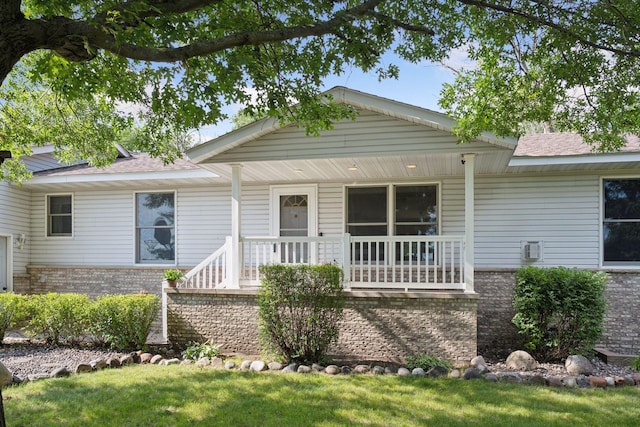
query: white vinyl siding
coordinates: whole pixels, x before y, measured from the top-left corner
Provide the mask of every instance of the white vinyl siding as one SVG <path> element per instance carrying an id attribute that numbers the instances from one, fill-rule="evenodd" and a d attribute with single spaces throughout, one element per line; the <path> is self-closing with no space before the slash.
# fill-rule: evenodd
<path id="1" fill-rule="evenodd" d="M 317 159 L 355 157 L 368 155 L 395 156 L 406 154 L 456 152 L 462 152 L 470 146 L 457 144 L 457 138 L 449 133 L 402 120 L 392 117 L 367 111 L 360 111 L 356 121 L 344 120 L 335 124 L 332 130 L 326 131 L 315 137 L 309 137 L 303 128 L 288 126 L 220 154 L 213 159 L 216 163 L 223 163 L 293 159 Z M 475 151 L 509 151 L 484 143 L 475 142 L 471 145 Z"/>
<path id="2" fill-rule="evenodd" d="M 530 263 L 521 261 L 521 241 L 543 241 L 543 258 L 530 264 L 541 266 L 561 266 L 585 268 L 597 268 L 599 263 L 599 178 L 595 176 L 539 176 L 515 176 L 488 178 L 480 177 L 476 178 L 475 209 L 476 220 L 475 225 L 475 254 L 476 268 L 516 268 Z"/>
<path id="3" fill-rule="evenodd" d="M 29 262 L 29 252 L 32 242 L 32 236 L 29 229 L 29 211 L 30 197 L 29 192 L 8 184 L 4 182 L 0 182 L 0 198 L 1 202 L 0 217 L 0 235 L 4 235 L 13 240 L 14 245 L 12 250 L 13 258 L 13 264 L 12 268 L 14 274 L 22 274 L 26 273 L 26 266 Z M 21 234 L 25 234 L 26 239 L 26 243 L 23 249 L 18 249 L 15 245 L 15 238 Z"/>

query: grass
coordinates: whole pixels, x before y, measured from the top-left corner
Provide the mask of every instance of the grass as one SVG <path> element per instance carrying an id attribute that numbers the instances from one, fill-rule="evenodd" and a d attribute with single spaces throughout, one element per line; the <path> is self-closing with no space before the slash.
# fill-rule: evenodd
<path id="1" fill-rule="evenodd" d="M 339 376 L 254 373 L 195 368 L 191 366 L 155 366 L 143 365 L 36 382 L 8 388 L 3 391 L 7 426 L 18 426 L 329 426 L 363 425 L 370 426 L 461 426 L 476 425 L 509 426 L 599 425 L 636 426 L 640 417 L 640 386 L 608 390 L 594 389 L 573 390 L 453 379 L 402 378 L 395 376 Z"/>

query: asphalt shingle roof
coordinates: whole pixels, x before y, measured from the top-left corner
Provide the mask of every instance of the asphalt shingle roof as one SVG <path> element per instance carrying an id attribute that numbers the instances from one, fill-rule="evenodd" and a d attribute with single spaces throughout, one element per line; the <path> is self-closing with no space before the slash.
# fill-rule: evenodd
<path id="1" fill-rule="evenodd" d="M 520 138 L 514 153 L 514 157 L 538 157 L 561 156 L 596 154 L 590 145 L 584 142 L 582 137 L 576 133 L 562 132 L 556 133 L 542 133 L 525 135 Z M 640 137 L 633 135 L 627 136 L 627 145 L 618 152 L 640 152 Z"/>

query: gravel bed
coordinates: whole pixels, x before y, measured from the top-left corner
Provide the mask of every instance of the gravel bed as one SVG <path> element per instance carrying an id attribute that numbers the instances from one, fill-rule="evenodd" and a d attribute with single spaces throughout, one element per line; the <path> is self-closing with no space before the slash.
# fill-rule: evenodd
<path id="1" fill-rule="evenodd" d="M 72 373 L 80 363 L 87 363 L 96 359 L 107 359 L 111 357 L 120 357 L 128 353 L 115 351 L 89 346 L 73 347 L 48 345 L 41 342 L 31 342 L 27 341 L 6 343 L 6 339 L 4 344 L 0 348 L 0 360 L 10 372 L 21 378 L 25 378 L 31 374 L 49 373 L 60 367 L 65 367 Z"/>

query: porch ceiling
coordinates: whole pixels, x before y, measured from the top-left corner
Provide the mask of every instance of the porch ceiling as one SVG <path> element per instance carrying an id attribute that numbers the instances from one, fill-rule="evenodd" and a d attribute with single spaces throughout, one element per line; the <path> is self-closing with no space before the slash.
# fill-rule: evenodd
<path id="1" fill-rule="evenodd" d="M 461 153 L 444 153 L 440 154 L 425 154 L 398 156 L 341 158 L 327 159 L 305 159 L 239 162 L 242 166 L 242 182 L 299 182 L 303 181 L 316 182 L 334 181 L 338 182 L 361 181 L 378 181 L 428 178 L 448 176 L 464 176 Z M 476 154 L 476 174 L 492 174 L 504 172 L 508 164 L 511 152 L 507 150 L 495 150 L 489 153 Z M 231 168 L 229 164 L 206 163 L 199 165 L 219 175 L 221 181 L 231 181 Z M 349 170 L 355 166 L 358 170 Z M 416 165 L 409 169 L 408 165 Z"/>

